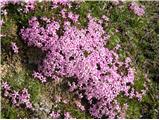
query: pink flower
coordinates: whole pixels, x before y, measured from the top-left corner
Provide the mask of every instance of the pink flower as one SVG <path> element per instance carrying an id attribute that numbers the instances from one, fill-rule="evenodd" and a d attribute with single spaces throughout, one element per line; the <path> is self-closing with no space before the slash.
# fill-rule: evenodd
<path id="1" fill-rule="evenodd" d="M 47 82 L 46 79 L 41 73 L 37 72 L 34 71 L 33 74 L 34 78 L 37 78 L 38 79 L 43 83 Z"/>
<path id="2" fill-rule="evenodd" d="M 52 8 L 56 8 L 60 6 L 58 5 L 70 6 L 70 4 L 69 0 L 53 0 L 52 3 Z"/>
<path id="3" fill-rule="evenodd" d="M 2 88 L 6 91 L 10 90 L 10 85 L 6 82 L 2 82 Z"/>
<path id="4" fill-rule="evenodd" d="M 66 104 L 70 101 L 66 99 L 62 101 L 65 105 Z"/>
<path id="5" fill-rule="evenodd" d="M 32 104 L 29 99 L 30 98 L 30 94 L 29 94 L 27 89 L 25 87 L 24 89 L 20 91 L 17 91 L 13 90 L 13 92 L 10 88 L 9 84 L 7 82 L 3 82 L 2 85 L 3 90 L 4 88 L 4 96 L 9 99 L 11 100 L 12 104 L 18 107 L 23 106 L 21 105 L 25 105 L 25 107 L 31 109 L 32 108 Z"/>
<path id="6" fill-rule="evenodd" d="M 73 92 L 73 91 L 77 89 L 77 87 L 75 82 L 71 83 L 73 84 L 69 83 L 68 82 L 70 89 L 69 87 L 69 91 Z"/>
<path id="7" fill-rule="evenodd" d="M 62 100 L 61 96 L 57 95 L 55 97 L 55 102 L 58 102 L 56 103 L 61 102 L 61 98 Z"/>
<path id="8" fill-rule="evenodd" d="M 139 5 L 135 2 L 132 2 L 129 7 L 129 9 L 133 11 L 137 16 L 143 16 L 145 14 L 144 7 Z"/>
<path id="9" fill-rule="evenodd" d="M 85 108 L 79 101 L 75 101 L 76 106 L 81 110 L 84 111 L 85 109 Z"/>
<path id="10" fill-rule="evenodd" d="M 41 17 L 41 19 L 47 23 L 51 22 L 50 21 L 50 19 L 46 17 Z"/>
<path id="11" fill-rule="evenodd" d="M 75 14 L 74 15 L 71 11 L 70 13 L 69 11 L 68 16 L 73 22 L 77 22 L 79 17 L 79 15 Z"/>
<path id="12" fill-rule="evenodd" d="M 58 119 L 60 116 L 61 115 L 57 112 L 52 111 L 50 114 L 50 115 L 52 118 L 53 119 Z"/>
<path id="13" fill-rule="evenodd" d="M 62 9 L 61 12 L 63 18 L 66 18 L 66 9 Z"/>
<path id="14" fill-rule="evenodd" d="M 19 96 L 19 92 L 18 92 L 14 90 L 12 96 L 13 98 L 17 98 Z"/>
<path id="15" fill-rule="evenodd" d="M 3 25 L 4 21 L 2 20 L 0 20 L 0 27 Z"/>
<path id="16" fill-rule="evenodd" d="M 32 105 L 32 102 L 31 104 L 28 100 L 26 103 L 26 108 L 32 109 L 30 108 L 34 107 Z"/>
<path id="17" fill-rule="evenodd" d="M 19 52 L 18 48 L 19 49 L 16 44 L 17 43 L 12 42 L 11 45 L 11 49 L 12 47 L 13 52 L 17 54 Z"/>
<path id="18" fill-rule="evenodd" d="M 70 114 L 69 112 L 65 112 L 64 115 L 64 119 L 74 119 Z"/>
<path id="19" fill-rule="evenodd" d="M 109 21 L 109 18 L 107 16 L 103 15 L 102 18 L 103 20 L 108 21 Z"/>
<path id="20" fill-rule="evenodd" d="M 24 13 L 28 13 L 29 11 L 33 11 L 35 8 L 35 4 L 36 0 L 28 0 L 25 5 L 24 8 Z"/>
<path id="21" fill-rule="evenodd" d="M 115 48 L 116 50 L 120 49 L 121 45 L 120 47 L 120 44 L 117 44 Z"/>

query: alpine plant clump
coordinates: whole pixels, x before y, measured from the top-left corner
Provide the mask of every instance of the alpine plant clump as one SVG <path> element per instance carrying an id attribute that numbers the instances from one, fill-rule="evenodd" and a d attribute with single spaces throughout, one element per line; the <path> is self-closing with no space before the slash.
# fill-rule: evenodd
<path id="1" fill-rule="evenodd" d="M 7 98 L 11 100 L 12 104 L 16 106 L 17 107 L 24 107 L 28 109 L 32 109 L 32 103 L 30 101 L 30 94 L 28 93 L 28 89 L 24 88 L 22 90 L 18 91 L 12 90 L 10 85 L 6 82 L 2 82 L 2 95 Z"/>
<path id="2" fill-rule="evenodd" d="M 145 93 L 145 89 L 140 92 L 136 91 L 132 86 L 134 85 L 134 68 L 131 67 L 131 59 L 128 57 L 123 61 L 120 60 L 119 56 L 116 52 L 116 49 L 111 50 L 105 47 L 107 42 L 109 41 L 109 36 L 104 30 L 102 26 L 103 22 L 108 20 L 107 16 L 103 16 L 101 20 L 97 20 L 89 14 L 87 15 L 88 23 L 85 28 L 78 28 L 79 22 L 78 23 L 79 15 L 71 12 L 67 12 L 66 8 L 60 11 L 63 20 L 58 20 L 55 18 L 40 17 L 42 18 L 33 17 L 29 20 L 29 24 L 27 28 L 21 29 L 20 34 L 25 43 L 29 46 L 33 46 L 41 49 L 46 56 L 38 66 L 38 69 L 33 72 L 33 76 L 38 79 L 43 83 L 47 82 L 47 79 L 51 79 L 56 80 L 64 78 L 74 78 L 74 81 L 68 80 L 69 91 L 78 94 L 81 100 L 86 100 L 89 107 L 85 108 L 79 103 L 75 103 L 79 108 L 84 111 L 84 110 L 89 111 L 90 114 L 96 118 L 123 118 L 125 114 L 121 111 L 127 110 L 127 104 L 121 105 L 116 99 L 118 95 L 123 94 L 131 99 L 136 98 L 140 101 Z M 52 8 L 57 8 L 59 4 L 65 6 L 70 6 L 72 5 L 65 1 L 59 2 L 53 1 Z M 135 7 L 135 5 L 131 5 L 130 9 L 135 11 L 138 16 L 141 16 L 145 13 L 139 8 Z M 54 112 L 50 115 L 54 118 L 58 118 L 60 115 Z M 69 116 L 68 112 L 65 116 Z"/>
<path id="3" fill-rule="evenodd" d="M 73 13 L 69 13 L 67 17 L 64 10 L 62 11 L 64 20 L 60 22 L 57 20 L 44 17 L 40 18 L 34 17 L 29 20 L 29 27 L 21 29 L 20 35 L 21 35 L 23 40 L 29 45 L 27 46 L 33 46 L 41 49 L 46 55 L 41 64 L 39 64 L 37 71 L 34 71 L 33 76 L 43 82 L 47 82 L 48 78 L 55 80 L 63 78 L 74 78 L 75 81 L 69 82 L 70 90 L 71 92 L 75 92 L 79 95 L 81 99 L 87 99 L 90 108 L 86 110 L 90 112 L 90 114 L 96 118 L 113 118 L 117 117 L 121 118 L 121 113 L 122 109 L 126 108 L 127 104 L 121 105 L 116 99 L 117 96 L 122 93 L 130 98 L 138 98 L 140 101 L 144 92 L 138 92 L 131 87 L 134 83 L 134 70 L 131 66 L 131 59 L 126 57 L 125 61 L 120 61 L 119 56 L 114 50 L 110 50 L 107 48 L 105 46 L 108 40 L 109 36 L 104 30 L 102 26 L 102 20 L 97 20 L 90 15 L 88 15 L 88 25 L 84 28 L 79 28 L 74 25 L 75 22 L 78 23 L 78 15 L 74 15 Z"/>

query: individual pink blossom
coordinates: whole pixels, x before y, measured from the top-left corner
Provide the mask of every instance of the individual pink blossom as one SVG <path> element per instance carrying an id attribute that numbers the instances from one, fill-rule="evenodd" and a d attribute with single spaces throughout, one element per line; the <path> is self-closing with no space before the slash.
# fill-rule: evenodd
<path id="1" fill-rule="evenodd" d="M 115 48 L 116 50 L 120 49 L 121 45 L 119 44 L 117 44 Z"/>
<path id="2" fill-rule="evenodd" d="M 7 91 L 10 90 L 10 85 L 6 82 L 2 82 L 2 88 Z"/>
<path id="3" fill-rule="evenodd" d="M 56 103 L 61 102 L 62 98 L 61 96 L 57 95 L 55 97 L 55 101 Z"/>
<path id="4" fill-rule="evenodd" d="M 62 9 L 61 12 L 63 18 L 66 18 L 66 9 Z"/>
<path id="5" fill-rule="evenodd" d="M 81 110 L 84 111 L 85 109 L 85 108 L 79 101 L 75 101 L 76 106 Z"/>
<path id="6" fill-rule="evenodd" d="M 69 11 L 68 16 L 73 22 L 77 22 L 79 17 L 79 15 L 75 14 L 74 15 L 71 11 L 70 13 Z"/>
<path id="7" fill-rule="evenodd" d="M 0 20 L 0 28 L 2 26 L 4 22 L 3 20 L 4 19 Z"/>
<path id="8" fill-rule="evenodd" d="M 76 83 L 74 81 L 71 85 L 71 83 L 68 83 L 69 87 L 70 87 L 69 90 L 70 91 L 72 92 L 77 89 Z"/>
<path id="9" fill-rule="evenodd" d="M 31 107 L 33 107 L 31 102 L 27 101 L 26 104 L 26 108 L 31 109 L 33 108 Z"/>
<path id="10" fill-rule="evenodd" d="M 142 93 L 140 93 L 136 91 L 135 97 L 138 98 L 139 101 L 143 100 L 142 99 L 142 95 L 143 97 Z"/>
<path id="11" fill-rule="evenodd" d="M 37 72 L 34 71 L 33 73 L 33 77 L 38 79 L 43 83 L 47 82 L 46 81 L 46 79 L 41 73 Z"/>
<path id="12" fill-rule="evenodd" d="M 7 82 L 2 82 L 2 87 L 4 91 L 4 96 L 7 97 L 10 95 L 10 89 L 11 91 L 10 86 Z"/>
<path id="13" fill-rule="evenodd" d="M 33 11 L 35 8 L 35 4 L 36 0 L 27 0 L 25 5 L 24 8 L 24 13 L 28 13 L 29 11 Z"/>
<path id="14" fill-rule="evenodd" d="M 57 95 L 55 95 L 55 101 L 56 103 L 61 102 L 62 98 L 61 96 Z"/>
<path id="15" fill-rule="evenodd" d="M 141 92 L 142 96 L 146 94 L 147 90 L 141 90 Z"/>
<path id="16" fill-rule="evenodd" d="M 11 49 L 12 47 L 13 52 L 17 54 L 19 52 L 19 48 L 17 47 L 16 43 L 12 42 L 11 45 Z"/>
<path id="17" fill-rule="evenodd" d="M 120 31 L 117 29 L 114 31 L 117 33 Z"/>
<path id="18" fill-rule="evenodd" d="M 41 19 L 47 23 L 51 22 L 50 21 L 50 19 L 46 17 L 41 17 Z"/>
<path id="19" fill-rule="evenodd" d="M 62 102 L 65 104 L 66 104 L 70 101 L 68 99 L 64 99 Z"/>
<path id="20" fill-rule="evenodd" d="M 109 21 L 109 18 L 107 16 L 103 15 L 102 18 L 103 20 L 108 21 Z"/>
<path id="21" fill-rule="evenodd" d="M 65 112 L 64 115 L 64 119 L 74 119 L 70 114 L 69 112 Z"/>

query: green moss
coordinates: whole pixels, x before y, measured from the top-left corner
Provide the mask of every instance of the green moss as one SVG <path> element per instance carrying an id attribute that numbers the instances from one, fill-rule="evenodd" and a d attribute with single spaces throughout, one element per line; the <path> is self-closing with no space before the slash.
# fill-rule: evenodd
<path id="1" fill-rule="evenodd" d="M 140 105 L 137 101 L 131 100 L 129 102 L 129 106 L 127 110 L 127 118 L 134 119 L 132 118 L 137 119 L 141 117 L 141 106 L 142 108 L 141 103 Z"/>
<path id="2" fill-rule="evenodd" d="M 144 89 L 144 81 L 145 81 L 143 73 L 140 71 L 141 72 L 137 73 L 134 81 L 134 87 L 136 90 L 140 90 Z M 138 72 L 138 71 L 137 70 L 137 72 Z"/>
<path id="3" fill-rule="evenodd" d="M 72 115 L 72 116 L 77 118 L 78 119 L 85 119 L 85 112 L 82 112 L 76 108 L 75 108 L 71 106 L 70 106 L 66 108 L 66 111 L 70 112 Z"/>
<path id="4" fill-rule="evenodd" d="M 20 108 L 16 108 L 15 106 L 9 104 L 9 101 L 6 99 L 2 99 L 3 104 L 1 110 L 2 108 L 1 116 L 2 120 L 4 117 L 4 119 L 8 118 L 6 119 L 12 119 L 23 118 L 27 118 L 30 112 L 28 110 Z"/>
<path id="5" fill-rule="evenodd" d="M 28 89 L 29 87 L 29 92 L 31 95 L 31 101 L 34 103 L 38 102 L 40 98 L 41 92 L 41 88 L 42 86 L 39 82 L 39 81 L 32 80 L 32 82 L 29 82 L 29 86 Z"/>
<path id="6" fill-rule="evenodd" d="M 62 112 L 69 112 L 73 118 L 82 119 L 91 119 L 92 118 L 88 112 L 84 111 L 82 111 L 76 107 L 73 103 L 66 104 L 62 103 L 59 103 L 58 106 L 59 107 L 55 109 L 58 110 L 62 110 Z"/>
<path id="7" fill-rule="evenodd" d="M 120 104 L 121 105 L 123 106 L 126 102 L 127 104 L 129 100 L 130 99 L 122 94 L 119 94 L 116 99 L 117 99 L 117 100 Z"/>

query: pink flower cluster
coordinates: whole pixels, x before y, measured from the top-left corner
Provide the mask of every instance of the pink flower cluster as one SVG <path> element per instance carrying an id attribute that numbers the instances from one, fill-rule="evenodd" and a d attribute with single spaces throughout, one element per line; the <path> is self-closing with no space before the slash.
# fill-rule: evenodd
<path id="1" fill-rule="evenodd" d="M 69 112 L 65 112 L 64 115 L 64 119 L 76 119 L 74 118 L 73 118 Z"/>
<path id="2" fill-rule="evenodd" d="M 78 21 L 79 15 L 73 14 L 71 11 L 70 13 L 69 11 L 68 16 L 73 22 L 77 22 Z"/>
<path id="3" fill-rule="evenodd" d="M 85 111 L 85 107 L 82 105 L 80 101 L 75 101 L 76 106 L 80 109 L 80 110 Z"/>
<path id="4" fill-rule="evenodd" d="M 136 3 L 137 2 L 133 2 L 129 5 L 129 9 L 133 11 L 137 16 L 143 16 L 145 14 L 144 7 L 145 6 L 141 6 Z"/>
<path id="5" fill-rule="evenodd" d="M 31 109 L 32 107 L 32 103 L 30 101 L 30 94 L 29 94 L 27 89 L 25 87 L 23 90 L 19 91 L 11 90 L 11 89 L 10 85 L 6 82 L 3 82 L 2 85 L 3 95 L 11 100 L 12 104 L 18 107 L 26 105 L 25 106 L 26 108 Z"/>
<path id="6" fill-rule="evenodd" d="M 7 10 L 6 12 L 5 6 L 6 6 L 11 3 L 12 4 L 16 5 L 15 4 L 21 5 L 24 13 L 27 13 L 35 9 L 35 6 L 36 0 L 23 0 L 25 1 L 17 0 L 0 0 L 0 4 L 1 12 L 3 15 L 7 15 Z"/>
<path id="7" fill-rule="evenodd" d="M 12 47 L 13 52 L 17 54 L 19 51 L 17 46 L 16 43 L 12 42 L 11 45 L 11 49 Z"/>
<path id="8" fill-rule="evenodd" d="M 51 118 L 54 119 L 60 119 L 62 117 L 60 111 L 54 112 L 56 111 L 52 111 L 50 114 Z M 64 115 L 64 119 L 76 119 L 72 117 L 69 112 L 64 112 L 63 117 Z"/>
<path id="9" fill-rule="evenodd" d="M 70 0 L 52 0 L 52 8 L 56 8 L 60 5 L 66 6 L 70 6 Z"/>
<path id="10" fill-rule="evenodd" d="M 26 3 L 25 4 L 23 9 L 25 10 L 23 10 L 25 14 L 26 13 L 27 13 L 34 10 L 35 8 L 35 6 L 36 0 L 28 0 L 24 2 Z"/>
<path id="11" fill-rule="evenodd" d="M 46 81 L 46 77 L 45 77 L 40 73 L 34 71 L 33 74 L 34 78 L 40 79 L 39 80 L 43 83 L 47 82 Z"/>
<path id="12" fill-rule="evenodd" d="M 52 111 L 50 114 L 50 117 L 51 115 L 52 119 L 57 119 L 61 117 L 59 116 L 61 116 L 59 112 Z"/>
<path id="13" fill-rule="evenodd" d="M 77 91 L 77 93 L 81 95 L 81 98 L 86 98 L 90 107 L 88 110 L 93 117 L 98 118 L 102 118 L 102 116 L 114 118 L 120 113 L 122 108 L 118 102 L 116 101 L 116 97 L 121 93 L 131 98 L 136 98 L 138 93 L 139 100 L 141 93 L 139 93 L 134 90 L 130 91 L 133 88 L 130 86 L 134 84 L 134 69 L 130 67 L 131 58 L 128 58 L 124 61 L 120 61 L 118 54 L 114 50 L 110 50 L 104 46 L 108 40 L 108 36 L 103 29 L 101 22 L 99 22 L 94 18 L 88 14 L 88 24 L 86 28 L 80 29 L 74 26 L 70 22 L 65 19 L 62 27 L 59 22 L 55 21 L 48 21 L 45 26 L 41 25 L 40 19 L 34 17 L 29 20 L 29 27 L 21 29 L 20 33 L 24 41 L 30 46 L 39 47 L 45 54 L 46 52 L 46 57 L 42 60 L 42 64 L 39 64 L 38 72 L 34 72 L 34 77 L 39 78 L 42 82 L 44 78 L 49 78 L 57 80 L 57 79 L 69 77 L 75 78 L 74 82 L 70 84 L 70 91 Z"/>

